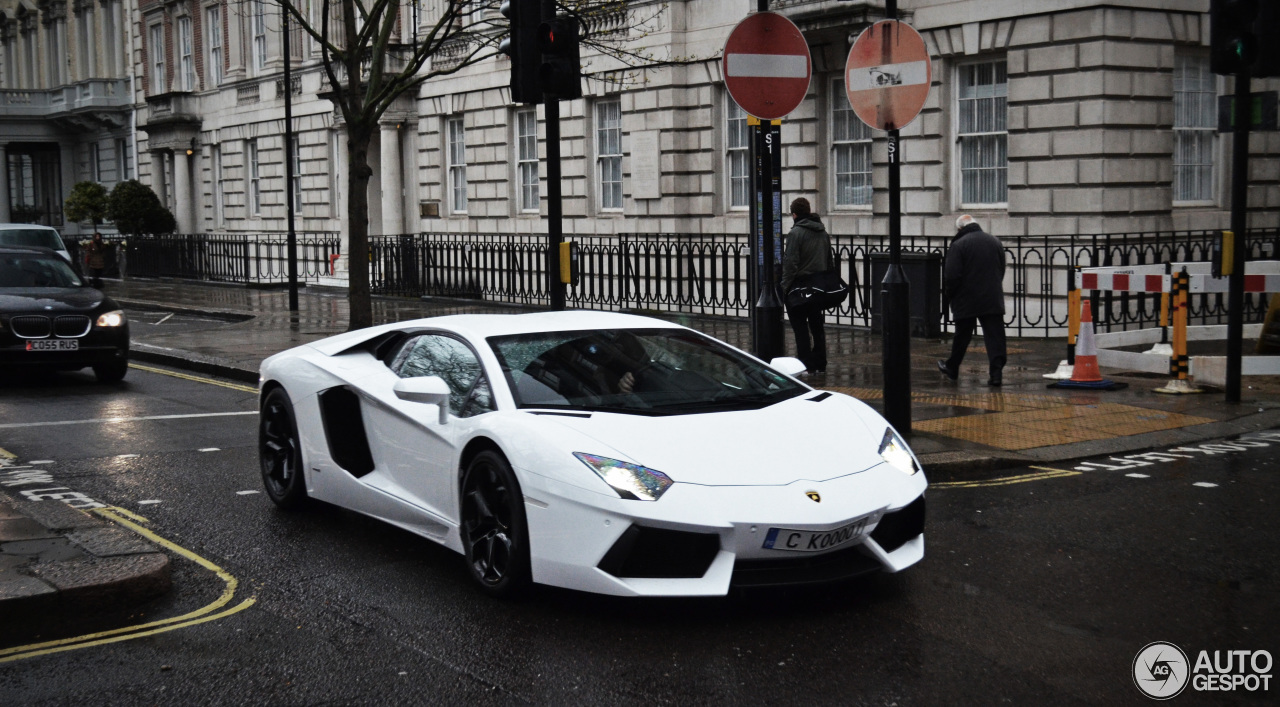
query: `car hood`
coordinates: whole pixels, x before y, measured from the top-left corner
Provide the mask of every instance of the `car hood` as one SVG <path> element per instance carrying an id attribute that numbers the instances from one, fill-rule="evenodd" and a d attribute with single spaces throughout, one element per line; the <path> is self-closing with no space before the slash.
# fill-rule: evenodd
<path id="1" fill-rule="evenodd" d="M 600 443 L 600 448 L 570 450 L 609 456 L 616 450 L 630 461 L 666 473 L 677 482 L 719 486 L 784 485 L 799 480 L 821 481 L 863 471 L 883 461 L 877 451 L 887 423 L 865 404 L 837 393 L 815 402 L 816 391 L 759 410 L 664 416 L 645 416 L 595 412 L 589 417 L 546 417 Z"/>
<path id="2" fill-rule="evenodd" d="M 43 311 L 55 313 L 66 312 L 85 313 L 96 309 L 105 301 L 110 301 L 102 292 L 93 288 L 6 288 L 0 291 L 0 312 L 35 311 Z"/>

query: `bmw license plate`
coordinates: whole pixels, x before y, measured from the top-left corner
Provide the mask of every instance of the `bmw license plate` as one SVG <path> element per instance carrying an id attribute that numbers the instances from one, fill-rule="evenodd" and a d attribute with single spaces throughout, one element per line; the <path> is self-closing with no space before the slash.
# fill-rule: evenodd
<path id="1" fill-rule="evenodd" d="M 832 530 L 818 531 L 797 530 L 781 528 L 770 528 L 763 543 L 763 548 L 769 549 L 804 552 L 816 552 L 830 550 L 850 543 L 863 537 L 877 516 L 871 515 L 859 519 L 847 525 Z"/>
<path id="2" fill-rule="evenodd" d="M 77 351 L 79 348 L 79 341 L 74 339 L 64 340 L 54 340 L 44 339 L 42 340 L 29 340 L 26 344 L 26 350 L 31 351 Z"/>

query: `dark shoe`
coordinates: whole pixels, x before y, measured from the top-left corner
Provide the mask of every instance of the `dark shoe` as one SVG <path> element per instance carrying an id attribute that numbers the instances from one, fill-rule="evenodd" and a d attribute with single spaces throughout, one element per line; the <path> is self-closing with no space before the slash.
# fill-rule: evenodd
<path id="1" fill-rule="evenodd" d="M 1002 387 L 1002 377 L 998 375 L 997 376 L 993 376 L 989 379 L 987 384 L 992 387 Z"/>
<path id="2" fill-rule="evenodd" d="M 950 381 L 956 381 L 958 376 L 949 369 L 945 360 L 937 360 L 937 369 L 944 374 Z"/>

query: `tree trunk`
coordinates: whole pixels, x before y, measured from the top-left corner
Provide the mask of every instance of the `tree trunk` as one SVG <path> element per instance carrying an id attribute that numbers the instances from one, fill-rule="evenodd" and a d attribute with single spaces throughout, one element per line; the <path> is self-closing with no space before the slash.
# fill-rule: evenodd
<path id="1" fill-rule="evenodd" d="M 370 286 L 369 209 L 368 186 L 372 173 L 368 159 L 368 154 L 372 136 L 372 129 L 361 124 L 348 124 L 349 171 L 347 200 L 349 229 L 349 331 L 373 326 Z"/>

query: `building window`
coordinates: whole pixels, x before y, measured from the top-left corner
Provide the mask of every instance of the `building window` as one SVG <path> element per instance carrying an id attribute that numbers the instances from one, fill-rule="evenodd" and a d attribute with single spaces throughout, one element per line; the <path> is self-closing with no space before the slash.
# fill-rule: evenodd
<path id="1" fill-rule="evenodd" d="M 266 64 L 267 46 L 265 8 L 263 0 L 251 0 L 251 7 L 252 59 L 255 71 L 260 71 L 264 69 Z"/>
<path id="2" fill-rule="evenodd" d="M 196 78 L 193 52 L 192 31 L 192 23 L 190 16 L 178 17 L 179 61 L 179 68 L 182 91 L 194 91 L 196 87 Z"/>
<path id="3" fill-rule="evenodd" d="M 957 95 L 958 130 L 960 157 L 960 181 L 961 203 L 967 205 L 994 205 L 1007 203 L 1007 87 L 1006 62 L 1001 60 L 960 66 L 958 71 L 959 85 Z"/>
<path id="4" fill-rule="evenodd" d="M 518 180 L 520 192 L 519 199 L 519 207 L 522 212 L 537 212 L 540 208 L 538 155 L 537 146 L 537 119 L 535 110 L 522 110 L 517 113 L 517 140 Z"/>
<path id="5" fill-rule="evenodd" d="M 165 58 L 163 40 L 163 27 L 160 23 L 150 26 L 150 41 L 148 47 L 151 57 L 150 87 L 152 95 L 159 95 L 165 93 Z"/>
<path id="6" fill-rule="evenodd" d="M 223 61 L 221 10 L 220 6 L 215 5 L 206 9 L 206 21 L 208 56 L 206 70 L 206 74 L 210 88 L 220 86 L 223 82 Z"/>
<path id="7" fill-rule="evenodd" d="M 77 19 L 76 27 L 78 58 L 78 70 L 80 79 L 94 78 L 95 72 L 96 38 L 97 34 L 94 25 L 94 10 L 92 5 L 86 5 L 76 13 Z"/>
<path id="8" fill-rule="evenodd" d="M 123 72 L 120 66 L 123 52 L 117 51 L 116 15 L 118 7 L 116 2 L 103 3 L 101 40 L 103 48 L 102 53 L 104 61 L 104 70 L 110 78 L 119 78 Z"/>
<path id="9" fill-rule="evenodd" d="M 224 226 L 225 190 L 221 150 L 219 145 L 212 145 L 211 150 L 211 160 L 213 195 L 214 220 L 217 227 Z"/>
<path id="10" fill-rule="evenodd" d="M 261 191 L 258 146 L 257 139 L 247 141 L 245 158 L 246 162 L 249 215 L 254 216 L 259 215 L 261 210 Z"/>
<path id="11" fill-rule="evenodd" d="M 91 181 L 101 184 L 102 178 L 99 143 L 94 142 L 89 145 L 89 174 Z"/>
<path id="12" fill-rule="evenodd" d="M 65 69 L 66 55 L 63 48 L 63 38 L 65 30 L 65 20 L 57 20 L 49 24 L 45 34 L 48 62 L 48 77 L 50 87 L 56 87 L 65 84 Z"/>
<path id="13" fill-rule="evenodd" d="M 620 101 L 615 99 L 598 103 L 596 107 L 596 149 L 598 170 L 600 209 L 605 210 L 622 210 L 623 204 L 621 126 L 621 116 Z"/>
<path id="14" fill-rule="evenodd" d="M 731 97 L 726 96 L 727 115 L 726 166 L 730 197 L 729 204 L 731 208 L 748 208 L 750 195 L 749 158 L 749 141 L 750 131 L 748 125 L 746 112 L 736 104 Z"/>
<path id="15" fill-rule="evenodd" d="M 833 81 L 831 101 L 831 137 L 834 171 L 834 205 L 839 206 L 869 206 L 872 202 L 872 137 L 870 128 L 858 118 L 849 104 L 843 78 Z"/>
<path id="16" fill-rule="evenodd" d="M 293 206 L 295 214 L 300 214 L 302 207 L 302 163 L 301 159 L 300 138 L 295 134 L 292 138 L 292 171 L 293 175 L 292 186 L 292 190 Z"/>
<path id="17" fill-rule="evenodd" d="M 465 131 L 463 117 L 449 118 L 446 123 L 447 146 L 448 187 L 450 194 L 450 204 L 451 212 L 455 214 L 467 214 L 467 189 Z"/>
<path id="18" fill-rule="evenodd" d="M 130 152 L 128 140 L 124 138 L 120 138 L 115 141 L 116 149 L 117 181 L 123 181 L 132 179 L 132 157 Z"/>
<path id="19" fill-rule="evenodd" d="M 1213 200 L 1216 123 L 1216 77 L 1210 70 L 1208 58 L 1200 56 L 1177 56 L 1174 77 L 1174 132 L 1173 181 L 1175 202 L 1200 202 Z"/>
<path id="20" fill-rule="evenodd" d="M 346 157 L 345 148 L 346 144 L 343 132 L 336 131 L 332 134 L 330 161 L 330 199 L 331 217 L 339 217 L 341 206 L 340 202 L 342 190 L 344 186 L 344 173 L 342 165 Z"/>

